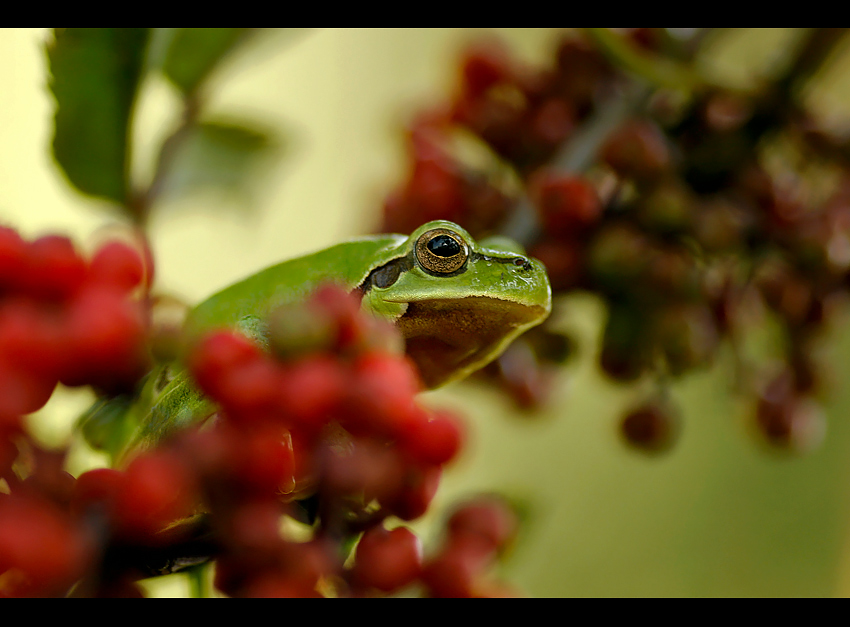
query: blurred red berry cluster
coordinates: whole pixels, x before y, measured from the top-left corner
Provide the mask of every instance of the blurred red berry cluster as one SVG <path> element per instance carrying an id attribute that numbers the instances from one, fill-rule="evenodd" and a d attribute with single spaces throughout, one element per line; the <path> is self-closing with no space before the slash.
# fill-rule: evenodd
<path id="1" fill-rule="evenodd" d="M 457 456 L 462 442 L 462 428 L 456 417 L 444 412 L 428 412 L 415 403 L 421 382 L 411 362 L 387 348 L 398 344 L 392 328 L 361 314 L 357 299 L 332 286 L 318 291 L 310 302 L 278 311 L 271 320 L 271 355 L 237 333 L 212 334 L 199 346 L 190 363 L 197 385 L 220 406 L 216 427 L 189 435 L 184 454 L 203 470 L 211 520 L 228 544 L 218 561 L 216 586 L 234 596 L 326 594 L 330 585 L 333 595 L 390 593 L 410 584 L 418 575 L 423 557 L 415 536 L 404 527 L 385 532 L 382 523 L 390 516 L 409 521 L 424 515 L 436 492 L 443 466 Z M 305 516 L 313 530 L 308 543 L 290 542 L 278 532 L 281 515 Z M 306 318 L 315 322 L 306 345 L 293 346 L 292 329 L 303 329 Z M 345 549 L 365 532 L 352 569 L 344 569 Z M 265 516 L 269 532 L 254 532 Z"/>
<path id="2" fill-rule="evenodd" d="M 239 333 L 224 330 L 202 338 L 191 352 L 187 362 L 196 383 L 218 409 L 203 425 L 173 433 L 130 457 L 121 469 L 97 468 L 75 478 L 63 470 L 65 451 L 45 451 L 25 435 L 19 421 L 4 421 L 2 477 L 8 490 L 0 495 L 0 593 L 7 596 L 144 596 L 137 580 L 215 561 L 215 588 L 230 596 L 370 596 L 390 594 L 411 586 L 433 596 L 480 596 L 508 594 L 487 575 L 493 560 L 515 532 L 512 512 L 494 499 L 462 508 L 449 522 L 449 544 L 427 560 L 416 536 L 406 527 L 387 528 L 387 522 L 416 520 L 426 512 L 437 490 L 444 466 L 458 456 L 464 437 L 460 420 L 446 411 L 427 411 L 415 403 L 420 384 L 413 365 L 397 351 L 402 344 L 394 328 L 361 313 L 357 299 L 336 287 L 321 288 L 309 302 L 276 311 L 269 323 L 271 352 Z M 137 281 L 115 246 L 107 245 L 95 257 L 88 274 L 126 291 Z M 114 352 L 92 363 L 121 373 L 131 355 Z M 103 384 L 102 371 L 88 367 L 90 384 Z M 286 531 L 287 522 L 301 526 L 301 535 Z"/>
<path id="3" fill-rule="evenodd" d="M 46 236 L 27 243 L 12 229 L 0 226 L 0 387 L 0 422 L 8 428 L 19 428 L 19 416 L 35 411 L 44 405 L 59 382 L 67 386 L 91 385 L 110 394 L 130 390 L 150 366 L 145 346 L 147 321 L 145 305 L 132 292 L 146 280 L 145 265 L 137 251 L 121 242 L 106 243 L 89 262 L 76 251 L 71 241 L 64 236 Z"/>
<path id="4" fill-rule="evenodd" d="M 845 297 L 850 283 L 848 176 L 850 160 L 846 142 L 820 125 L 799 95 L 845 35 L 842 29 L 816 29 L 807 34 L 794 57 L 764 83 L 746 92 L 704 81 L 693 87 L 693 58 L 699 44 L 678 40 L 665 29 L 635 29 L 600 35 L 591 32 L 565 34 L 547 67 L 533 67 L 519 61 L 506 47 L 492 41 L 472 46 L 461 59 L 459 88 L 446 106 L 415 118 L 409 132 L 412 162 L 409 177 L 386 203 L 380 231 L 399 230 L 437 217 L 457 221 L 477 237 L 497 233 L 513 237 L 546 265 L 556 295 L 586 290 L 604 300 L 608 311 L 599 358 L 600 369 L 616 381 L 631 382 L 648 375 L 663 381 L 712 363 L 724 338 L 739 350 L 745 321 L 761 314 L 776 318 L 783 330 L 785 351 L 782 367 L 761 367 L 746 385 L 757 398 L 770 393 L 761 379 L 784 378 L 787 407 L 809 407 L 823 377 L 812 344 L 827 320 L 829 304 Z M 553 368 L 569 354 L 570 342 L 548 324 L 530 331 L 485 371 L 523 407 L 540 406 L 550 393 Z M 458 133 L 476 136 L 521 184 L 518 189 L 499 186 L 493 173 L 465 164 L 454 140 Z M 672 423 L 663 428 L 637 429 L 634 415 L 623 426 L 626 439 L 652 451 L 667 448 L 662 442 L 678 431 L 672 412 L 658 404 L 648 413 L 634 409 L 655 425 L 666 415 Z M 789 425 L 799 411 L 768 411 L 765 400 L 756 403 L 757 423 L 769 443 L 794 449 L 800 444 Z M 653 72 L 673 64 L 692 82 L 676 87 Z M 634 68 L 643 68 L 645 88 L 635 88 Z M 659 433 L 657 446 L 646 439 L 650 433 Z"/>
<path id="5" fill-rule="evenodd" d="M 496 557 L 508 546 L 516 534 L 517 520 L 513 512 L 501 499 L 489 497 L 479 497 L 468 502 L 455 509 L 448 521 L 444 540 L 438 552 L 424 567 L 421 579 L 434 597 L 513 597 L 520 594 L 507 585 L 487 575 L 494 562 Z"/>
<path id="6" fill-rule="evenodd" d="M 0 478 L 7 489 L 0 493 L 0 592 L 7 595 L 62 595 L 85 571 L 91 562 L 93 545 L 90 534 L 72 522 L 69 513 L 75 481 L 63 468 L 64 454 L 44 450 L 28 437 L 21 417 L 43 407 L 59 382 L 67 386 L 89 385 L 111 394 L 132 390 L 148 368 L 146 307 L 134 292 L 147 281 L 146 266 L 136 249 L 119 242 L 106 243 L 88 260 L 78 253 L 69 238 L 48 235 L 27 243 L 15 230 L 0 226 Z"/>

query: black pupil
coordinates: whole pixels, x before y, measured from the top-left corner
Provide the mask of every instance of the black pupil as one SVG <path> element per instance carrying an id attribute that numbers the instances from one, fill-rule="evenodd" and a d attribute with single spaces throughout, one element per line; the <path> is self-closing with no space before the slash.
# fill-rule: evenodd
<path id="1" fill-rule="evenodd" d="M 430 240 L 427 244 L 427 247 L 434 255 L 445 258 L 455 256 L 461 252 L 461 248 L 458 242 L 451 237 L 446 235 L 439 235 Z"/>

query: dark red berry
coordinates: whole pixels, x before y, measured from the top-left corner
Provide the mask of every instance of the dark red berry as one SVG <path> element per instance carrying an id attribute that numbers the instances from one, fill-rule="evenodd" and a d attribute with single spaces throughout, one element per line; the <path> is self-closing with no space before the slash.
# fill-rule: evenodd
<path id="1" fill-rule="evenodd" d="M 470 598 L 477 595 L 479 583 L 493 559 L 494 553 L 492 546 L 485 540 L 470 534 L 450 538 L 437 556 L 425 565 L 421 578 L 432 597 L 445 598 Z"/>
<path id="2" fill-rule="evenodd" d="M 76 580 L 88 567 L 92 548 L 81 531 L 73 525 L 66 515 L 55 505 L 40 497 L 18 497 L 5 495 L 0 504 L 0 572 L 18 571 L 21 576 L 5 579 L 3 593 L 15 597 L 29 597 L 64 596 Z"/>
<path id="3" fill-rule="evenodd" d="M 532 179 L 530 192 L 547 231 L 551 235 L 569 235 L 595 223 L 601 216 L 602 206 L 596 191 L 589 182 L 581 178 L 557 174 L 550 172 L 540 172 Z"/>
<path id="4" fill-rule="evenodd" d="M 411 583 L 419 576 L 422 566 L 422 548 L 419 540 L 408 528 L 400 527 L 387 531 L 382 525 L 371 529 L 364 534 L 357 546 L 352 578 L 358 585 L 375 588 L 386 593 L 395 591 Z"/>
<path id="5" fill-rule="evenodd" d="M 491 497 L 482 497 L 464 504 L 453 513 L 447 524 L 449 534 L 455 536 L 466 534 L 471 534 L 486 540 L 495 550 L 502 549 L 516 534 L 518 522 L 516 515 L 505 502 L 500 499 Z"/>
<path id="6" fill-rule="evenodd" d="M 404 428 L 402 444 L 414 459 L 426 465 L 442 465 L 454 459 L 461 449 L 464 437 L 462 426 L 455 416 L 447 412 L 437 412 L 429 419 L 423 415 L 412 419 Z"/>
<path id="7" fill-rule="evenodd" d="M 602 150 L 602 157 L 613 169 L 624 176 L 642 180 L 652 180 L 668 169 L 671 163 L 671 158 L 665 137 L 656 126 L 647 121 L 635 120 L 624 125 L 610 136 Z"/>
<path id="8" fill-rule="evenodd" d="M 503 47 L 494 42 L 486 42 L 471 48 L 465 53 L 462 65 L 463 84 L 466 92 L 470 97 L 475 98 L 479 97 L 496 84 L 510 79 L 512 75 L 511 61 Z"/>
<path id="9" fill-rule="evenodd" d="M 118 493 L 122 486 L 124 476 L 122 472 L 108 468 L 101 468 L 88 471 L 80 475 L 74 485 L 71 502 L 71 512 L 79 516 L 93 509 L 98 509 L 104 512 L 112 511 Z"/>
<path id="10" fill-rule="evenodd" d="M 70 239 L 64 236 L 50 235 L 34 240 L 29 246 L 27 252 L 27 264 L 24 274 L 27 291 L 40 297 L 51 298 L 67 298 L 74 294 L 84 283 L 87 272 L 86 263 L 76 250 Z"/>
<path id="11" fill-rule="evenodd" d="M 145 265 L 141 256 L 135 249 L 121 242 L 114 241 L 106 244 L 97 251 L 91 263 L 89 281 L 100 282 L 108 284 L 124 290 L 130 290 L 141 284 L 145 278 Z"/>
<path id="12" fill-rule="evenodd" d="M 27 253 L 27 245 L 16 231 L 7 227 L 0 227 L 0 294 L 5 290 L 19 286 L 26 276 Z"/>
<path id="13" fill-rule="evenodd" d="M 220 331 L 212 334 L 203 339 L 190 356 L 189 364 L 196 381 L 201 388 L 213 395 L 223 378 L 231 369 L 238 368 L 259 358 L 261 354 L 259 347 L 243 335 L 227 331 Z"/>
<path id="14" fill-rule="evenodd" d="M 281 382 L 279 401 L 295 434 L 310 436 L 318 434 L 332 418 L 334 410 L 341 401 L 346 385 L 346 374 L 340 361 L 328 356 L 315 355 L 296 362 L 286 373 Z"/>
<path id="15" fill-rule="evenodd" d="M 621 425 L 621 434 L 629 445 L 646 452 L 655 453 L 668 451 L 677 441 L 680 433 L 680 416 L 668 403 L 653 401 L 642 405 L 628 412 L 622 420 Z"/>
<path id="16" fill-rule="evenodd" d="M 410 468 L 404 475 L 402 492 L 391 502 L 386 507 L 402 520 L 413 520 L 423 515 L 427 510 L 438 488 L 442 472 L 441 468 L 436 466 L 422 468 L 416 467 Z"/>
<path id="17" fill-rule="evenodd" d="M 143 455 L 133 460 L 128 467 L 114 500 L 114 514 L 118 530 L 125 538 L 142 542 L 155 542 L 157 533 L 164 529 L 168 524 L 193 513 L 195 480 L 191 470 L 184 462 L 172 454 L 157 451 Z"/>

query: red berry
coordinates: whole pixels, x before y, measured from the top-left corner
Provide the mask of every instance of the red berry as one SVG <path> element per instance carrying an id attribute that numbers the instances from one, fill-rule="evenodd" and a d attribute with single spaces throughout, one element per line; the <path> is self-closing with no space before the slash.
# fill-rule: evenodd
<path id="1" fill-rule="evenodd" d="M 329 575 L 338 573 L 341 567 L 334 555 L 324 543 L 316 540 L 302 543 L 288 542 L 281 544 L 279 549 L 267 555 L 268 559 L 259 568 L 245 570 L 245 560 L 218 560 L 224 563 L 225 569 L 217 565 L 216 586 L 223 591 L 234 596 L 292 596 L 315 597 L 322 596 L 318 591 L 320 583 Z"/>
<path id="2" fill-rule="evenodd" d="M 332 419 L 333 414 L 341 399 L 342 393 L 346 385 L 345 374 L 339 361 L 328 356 L 316 355 L 299 361 L 287 371 L 281 382 L 279 401 L 281 407 L 286 411 L 287 419 L 291 424 L 294 432 L 308 436 L 317 434 Z"/>
<path id="3" fill-rule="evenodd" d="M 294 488 L 295 461 L 291 443 L 287 433 L 279 427 L 268 425 L 242 433 L 232 451 L 231 472 L 238 478 L 242 488 L 260 493 L 274 494 L 278 492 L 291 492 Z"/>
<path id="4" fill-rule="evenodd" d="M 146 328 L 140 305 L 127 299 L 125 294 L 112 287 L 104 286 L 89 286 L 81 292 L 72 304 L 68 318 L 68 333 L 75 361 L 59 380 L 68 385 L 78 385 L 90 383 L 106 387 L 132 385 L 147 369 L 147 357 L 144 344 Z"/>
<path id="5" fill-rule="evenodd" d="M 364 534 L 357 547 L 352 575 L 355 582 L 363 586 L 376 588 L 387 593 L 397 590 L 411 583 L 419 576 L 422 566 L 422 548 L 419 539 L 407 528 L 401 526 L 389 531 L 380 526 L 371 529 Z"/>
<path id="6" fill-rule="evenodd" d="M 322 598 L 321 594 L 316 591 L 315 586 L 308 582 L 296 579 L 286 575 L 270 573 L 255 578 L 241 590 L 238 596 L 244 598 Z"/>
<path id="7" fill-rule="evenodd" d="M 332 324 L 336 331 L 336 349 L 343 350 L 362 344 L 367 328 L 364 317 L 360 312 L 360 306 L 359 299 L 338 286 L 331 284 L 319 288 L 312 296 L 309 304 L 311 310 L 318 310 L 320 317 L 329 316 Z"/>
<path id="8" fill-rule="evenodd" d="M 221 373 L 214 390 L 208 390 L 209 394 L 224 407 L 229 417 L 241 423 L 250 423 L 268 419 L 277 401 L 283 374 L 274 362 L 265 355 L 257 355 L 254 359 L 238 365 Z"/>
<path id="9" fill-rule="evenodd" d="M 416 208 L 420 221 L 428 221 L 438 219 L 457 220 L 462 216 L 464 201 L 462 180 L 453 164 L 446 159 L 417 159 L 407 187 L 407 196 Z"/>
<path id="10" fill-rule="evenodd" d="M 649 402 L 628 412 L 621 422 L 621 432 L 628 444 L 646 452 L 657 453 L 669 450 L 677 440 L 680 430 L 680 418 L 677 412 L 666 403 L 656 402 Z"/>
<path id="11" fill-rule="evenodd" d="M 347 414 L 343 424 L 355 434 L 372 434 L 380 436 L 395 437 L 404 429 L 411 415 L 416 412 L 415 397 L 421 387 L 416 369 L 409 360 L 396 355 L 377 353 L 370 353 L 360 357 L 354 364 L 353 379 L 348 388 L 348 405 Z"/>
<path id="12" fill-rule="evenodd" d="M 437 412 L 430 418 L 412 420 L 405 428 L 403 443 L 406 450 L 418 461 L 427 465 L 441 465 L 453 460 L 461 448 L 463 440 L 463 430 L 457 418 L 448 412 Z"/>
<path id="13" fill-rule="evenodd" d="M 764 438 L 773 446 L 795 452 L 807 452 L 817 447 L 823 440 L 826 424 L 824 414 L 817 402 L 801 394 L 796 388 L 793 373 L 784 370 L 771 381 L 759 395 L 756 412 L 756 424 Z"/>
<path id="14" fill-rule="evenodd" d="M 27 372 L 16 365 L 10 363 L 0 355 L 0 418 L 3 424 L 14 426 L 17 422 L 17 417 L 36 411 L 45 405 L 50 398 L 56 385 L 56 379 L 42 376 Z"/>
<path id="15" fill-rule="evenodd" d="M 344 498 L 362 495 L 364 502 L 369 502 L 376 499 L 383 504 L 396 497 L 402 488 L 403 464 L 396 447 L 370 438 L 353 438 L 351 444 L 343 450 L 337 447 L 330 447 L 323 464 L 323 489 L 337 498 Z"/>
<path id="16" fill-rule="evenodd" d="M 602 149 L 602 157 L 613 169 L 622 175 L 640 180 L 652 180 L 669 168 L 671 159 L 664 134 L 654 125 L 646 120 L 628 122 L 609 137 Z"/>
<path id="17" fill-rule="evenodd" d="M 245 551 L 256 552 L 260 554 L 261 558 L 268 557 L 282 546 L 281 527 L 282 510 L 280 502 L 275 498 L 262 498 L 255 501 L 244 501 L 240 503 L 228 514 L 226 523 L 223 532 L 227 542 L 238 548 L 240 552 Z"/>
<path id="18" fill-rule="evenodd" d="M 189 359 L 190 368 L 197 383 L 205 391 L 214 395 L 222 380 L 223 376 L 231 369 L 240 367 L 259 358 L 261 354 L 260 348 L 253 342 L 241 334 L 228 331 L 219 331 L 211 334 L 204 338 L 192 353 Z"/>
<path id="19" fill-rule="evenodd" d="M 141 284 L 145 277 L 145 266 L 141 256 L 135 249 L 121 242 L 113 241 L 107 243 L 98 250 L 91 262 L 89 277 L 89 281 L 112 285 L 120 289 L 129 291 Z"/>
<path id="20" fill-rule="evenodd" d="M 191 514 L 194 504 L 194 478 L 189 468 L 173 455 L 163 452 L 153 452 L 134 459 L 128 467 L 115 500 L 115 511 L 118 527 L 123 536 L 139 541 L 155 541 L 155 534 L 163 529 L 168 524 Z"/>
<path id="21" fill-rule="evenodd" d="M 64 236 L 52 235 L 42 237 L 32 242 L 28 247 L 26 268 L 24 276 L 27 290 L 31 293 L 40 297 L 53 298 L 68 298 L 79 289 L 85 280 L 87 271 L 86 263 L 76 251 L 70 239 Z"/>
<path id="22" fill-rule="evenodd" d="M 581 178 L 546 172 L 536 174 L 531 183 L 531 194 L 548 232 L 552 234 L 568 235 L 595 223 L 600 217 L 603 209 L 596 190 L 589 182 Z"/>
<path id="23" fill-rule="evenodd" d="M 0 309 L 0 354 L 14 364 L 39 377 L 55 381 L 66 363 L 73 359 L 64 317 L 60 311 L 39 304 L 27 298 L 13 298 L 3 303 Z"/>
<path id="24" fill-rule="evenodd" d="M 80 475 L 74 485 L 71 501 L 71 511 L 76 515 L 82 515 L 91 508 L 100 508 L 111 512 L 116 495 L 121 488 L 124 476 L 120 471 L 107 468 L 101 468 L 88 471 Z"/>
<path id="25" fill-rule="evenodd" d="M 24 277 L 27 260 L 27 245 L 16 231 L 7 227 L 0 227 L 0 291 L 18 286 Z"/>
<path id="26" fill-rule="evenodd" d="M 559 90 L 569 101 L 574 103 L 581 112 L 590 108 L 601 88 L 605 88 L 607 80 L 614 72 L 611 66 L 601 53 L 588 42 L 584 40 L 575 38 L 566 38 L 559 46 L 556 54 L 557 64 L 557 82 Z"/>
<path id="27" fill-rule="evenodd" d="M 404 477 L 404 483 L 401 491 L 392 502 L 387 504 L 387 509 L 403 520 L 413 520 L 423 515 L 427 510 L 438 488 L 442 472 L 441 467 L 433 466 L 422 468 L 414 467 L 408 470 Z"/>
<path id="28" fill-rule="evenodd" d="M 495 550 L 502 548 L 513 538 L 516 533 L 518 523 L 515 513 L 500 499 L 483 497 L 465 504 L 455 511 L 448 521 L 448 531 L 451 536 L 461 536 L 465 534 L 471 534 L 484 540 Z"/>
<path id="29" fill-rule="evenodd" d="M 631 28 L 626 30 L 626 38 L 638 46 L 648 51 L 657 51 L 664 40 L 664 36 L 659 29 L 653 28 Z"/>
<path id="30" fill-rule="evenodd" d="M 314 586 L 319 579 L 336 570 L 339 566 L 333 551 L 333 547 L 320 540 L 313 540 L 308 542 L 298 543 L 287 543 L 284 548 L 283 559 L 285 566 L 292 576 L 300 580 L 312 582 Z"/>
<path id="31" fill-rule="evenodd" d="M 482 138 L 497 153 L 510 161 L 526 161 L 528 157 L 527 135 L 526 126 L 527 101 L 521 93 L 517 90 L 508 92 L 514 97 L 509 97 L 474 99 L 462 98 L 455 104 L 454 117 L 456 123 L 467 127 Z"/>
<path id="32" fill-rule="evenodd" d="M 533 113 L 530 122 L 530 129 L 531 135 L 535 142 L 541 144 L 544 151 L 550 150 L 561 144 L 571 133 L 575 124 L 573 109 L 567 102 L 559 98 L 551 98 L 540 105 Z"/>
<path id="33" fill-rule="evenodd" d="M 471 535 L 451 539 L 440 553 L 424 567 L 421 578 L 433 597 L 444 598 L 470 598 L 476 595 L 479 580 L 493 559 L 493 551 L 486 541 Z"/>
<path id="34" fill-rule="evenodd" d="M 476 98 L 482 95 L 493 86 L 503 81 L 510 80 L 512 73 L 511 62 L 504 48 L 492 42 L 486 42 L 469 49 L 465 54 L 462 63 L 462 71 L 465 90 L 470 97 Z"/>
<path id="35" fill-rule="evenodd" d="M 13 569 L 20 571 L 22 577 L 9 580 L 10 588 L 3 591 L 13 596 L 63 596 L 87 566 L 90 548 L 80 532 L 73 526 L 63 512 L 47 501 L 33 497 L 4 496 L 0 503 L 0 573 Z"/>

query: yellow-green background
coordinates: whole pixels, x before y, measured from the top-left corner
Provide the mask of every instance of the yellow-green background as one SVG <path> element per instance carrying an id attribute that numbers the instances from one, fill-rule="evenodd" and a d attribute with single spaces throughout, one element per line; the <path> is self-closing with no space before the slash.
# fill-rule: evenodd
<path id="1" fill-rule="evenodd" d="M 437 516 L 458 496 L 479 491 L 500 491 L 524 502 L 528 515 L 521 537 L 504 565 L 503 576 L 532 596 L 637 595 L 843 595 L 850 592 L 850 415 L 849 335 L 843 318 L 829 340 L 836 381 L 825 400 L 828 427 L 824 445 L 806 456 L 775 455 L 758 444 L 749 427 L 747 407 L 733 396 L 728 354 L 712 372 L 686 377 L 673 391 L 684 407 L 684 431 L 679 445 L 667 456 L 649 459 L 622 446 L 616 432 L 618 414 L 640 392 L 605 382 L 592 362 L 602 311 L 592 299 L 582 298 L 567 307 L 563 324 L 580 331 L 581 357 L 559 377 L 554 406 L 540 415 L 517 416 L 503 398 L 470 383 L 428 395 L 426 403 L 463 407 L 469 426 L 469 447 L 447 474 L 437 500 Z M 196 207 L 166 205 L 151 227 L 160 289 L 196 301 L 227 283 L 281 259 L 319 248 L 374 227 L 382 198 L 404 172 L 405 154 L 399 130 L 409 113 L 447 97 L 454 86 L 457 52 L 475 30 L 374 30 L 315 30 L 291 37 L 271 36 L 232 61 L 220 75 L 211 105 L 214 111 L 255 116 L 282 130 L 285 154 L 257 195 L 255 213 L 218 211 L 232 206 L 232 200 L 211 194 L 196 201 Z M 49 155 L 53 103 L 47 91 L 43 29 L 0 29 L 0 223 L 13 225 L 30 238 L 46 232 L 68 233 L 82 243 L 110 220 L 108 212 L 72 192 Z M 147 85 L 135 136 L 144 157 L 137 166 L 142 176 L 163 129 L 176 121 L 175 95 L 167 83 L 156 81 Z M 738 82 L 748 81 L 747 62 L 781 57 L 787 37 L 781 30 L 743 35 L 737 50 L 712 66 Z M 73 415 L 89 401 L 85 391 L 59 393 L 34 425 L 49 442 L 62 443 Z M 521 57 L 531 62 L 546 59 L 556 38 L 551 30 L 507 29 L 498 31 Z M 817 103 L 830 115 L 841 115 L 849 74 L 841 63 L 831 70 L 831 90 Z M 433 527 L 420 525 L 427 546 L 434 544 Z M 180 592 L 180 583 L 155 589 L 160 595 Z"/>

